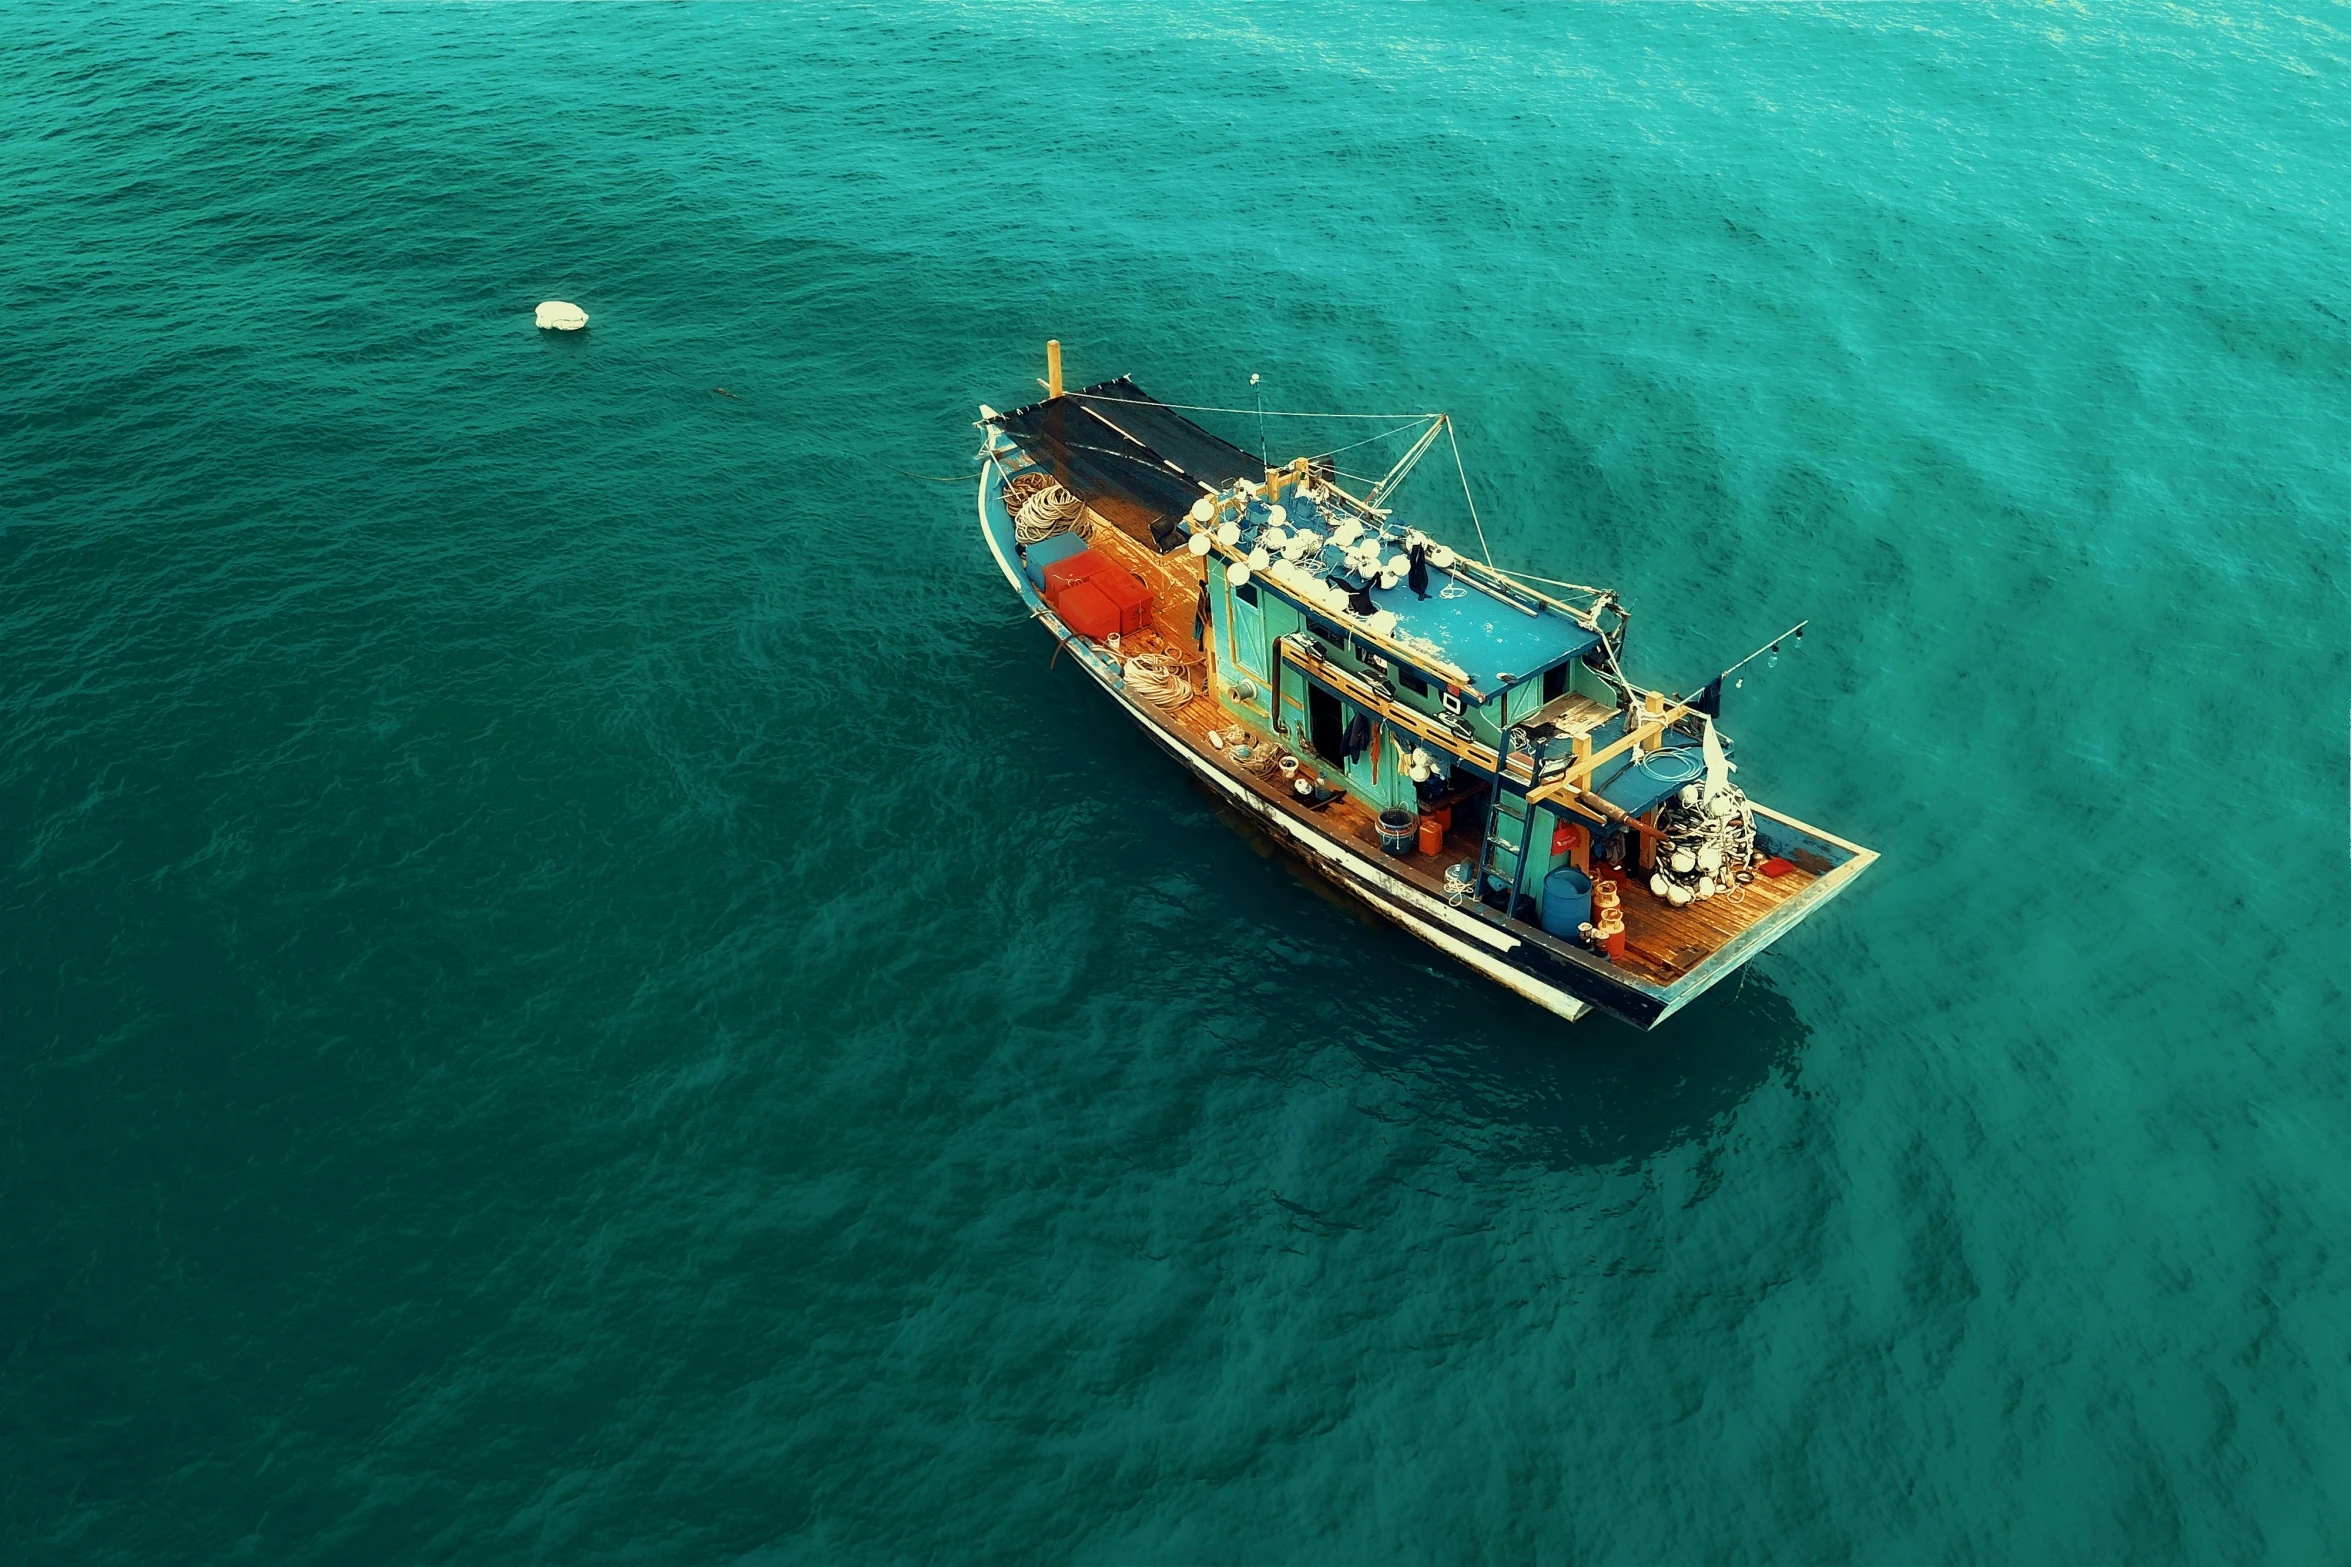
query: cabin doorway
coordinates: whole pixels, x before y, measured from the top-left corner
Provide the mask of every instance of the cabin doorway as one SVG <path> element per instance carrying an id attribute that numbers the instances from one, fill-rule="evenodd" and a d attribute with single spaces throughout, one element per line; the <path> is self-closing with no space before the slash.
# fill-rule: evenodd
<path id="1" fill-rule="evenodd" d="M 1336 695 L 1318 684 L 1308 683 L 1309 738 L 1312 749 L 1327 762 L 1338 765 L 1343 763 L 1344 727 L 1341 702 Z"/>

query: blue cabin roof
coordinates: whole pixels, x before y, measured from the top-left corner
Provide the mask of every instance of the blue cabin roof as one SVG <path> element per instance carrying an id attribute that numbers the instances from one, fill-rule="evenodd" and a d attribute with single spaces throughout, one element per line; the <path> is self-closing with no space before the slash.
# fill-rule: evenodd
<path id="1" fill-rule="evenodd" d="M 1533 616 L 1431 564 L 1427 598 L 1418 597 L 1405 583 L 1386 590 L 1372 583 L 1367 590 L 1376 607 L 1396 615 L 1395 639 L 1424 641 L 1469 677 L 1476 690 L 1488 697 L 1598 646 L 1601 638 L 1571 618 L 1545 605 Z M 1310 498 L 1298 495 L 1285 502 L 1291 525 L 1328 531 L 1334 520 Z M 1344 568 L 1344 550 L 1327 542 L 1320 554 L 1319 575 L 1336 575 Z M 1267 509 L 1262 501 L 1249 505 L 1247 530 L 1253 538 L 1267 525 Z"/>
<path id="2" fill-rule="evenodd" d="M 1488 695 L 1598 646 L 1599 636 L 1549 607 L 1531 617 L 1475 587 L 1455 582 L 1450 572 L 1431 566 L 1428 599 L 1421 600 L 1404 584 L 1392 589 L 1370 588 L 1374 605 L 1397 614 L 1397 631 L 1433 643 Z"/>

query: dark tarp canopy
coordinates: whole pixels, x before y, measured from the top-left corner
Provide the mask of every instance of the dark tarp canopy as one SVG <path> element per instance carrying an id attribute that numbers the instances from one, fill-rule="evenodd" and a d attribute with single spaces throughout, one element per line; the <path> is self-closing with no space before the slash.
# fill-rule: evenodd
<path id="1" fill-rule="evenodd" d="M 992 421 L 1041 467 L 1125 533 L 1166 550 L 1182 540 L 1172 525 L 1206 492 L 1224 489 L 1240 478 L 1263 479 L 1265 463 L 1217 438 L 1122 377 L 998 416 Z"/>

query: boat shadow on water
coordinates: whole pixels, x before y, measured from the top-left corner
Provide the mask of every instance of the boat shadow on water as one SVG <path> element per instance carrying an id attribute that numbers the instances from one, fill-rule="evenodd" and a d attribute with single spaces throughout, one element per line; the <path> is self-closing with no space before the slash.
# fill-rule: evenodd
<path id="1" fill-rule="evenodd" d="M 1343 951 L 1324 943 L 1314 966 L 1332 993 L 1321 1001 L 1301 996 L 1301 1014 L 1361 1019 L 1336 1040 L 1421 1106 L 1501 1136 L 1500 1154 L 1560 1168 L 1637 1163 L 1708 1134 L 1775 1075 L 1793 1077 L 1812 1029 L 1767 976 L 1749 969 L 1654 1030 L 1640 1031 L 1598 1014 L 1572 1025 L 1521 999 L 1480 985 L 1432 960 L 1418 945 L 1316 875 L 1239 812 L 1211 803 L 1214 816 L 1332 911 L 1314 910 L 1316 921 L 1342 914 L 1362 931 Z"/>

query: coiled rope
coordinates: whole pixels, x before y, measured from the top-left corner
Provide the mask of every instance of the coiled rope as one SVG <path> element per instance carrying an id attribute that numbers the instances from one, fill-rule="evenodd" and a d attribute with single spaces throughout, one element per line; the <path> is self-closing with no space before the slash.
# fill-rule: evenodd
<path id="1" fill-rule="evenodd" d="M 1288 753 L 1279 745 L 1269 741 L 1254 748 L 1250 757 L 1240 764 L 1248 771 L 1261 778 L 1270 780 L 1278 775 L 1280 763 Z"/>
<path id="2" fill-rule="evenodd" d="M 1187 672 L 1187 661 L 1177 655 L 1146 652 L 1133 655 L 1124 661 L 1123 674 L 1126 689 L 1143 700 L 1172 713 L 1187 705 L 1197 695 Z"/>
<path id="3" fill-rule="evenodd" d="M 1084 501 L 1044 475 L 1017 475 L 1008 485 L 1007 502 L 1015 507 L 1015 539 L 1021 545 L 1032 545 L 1058 533 L 1070 532 L 1085 536 Z"/>

